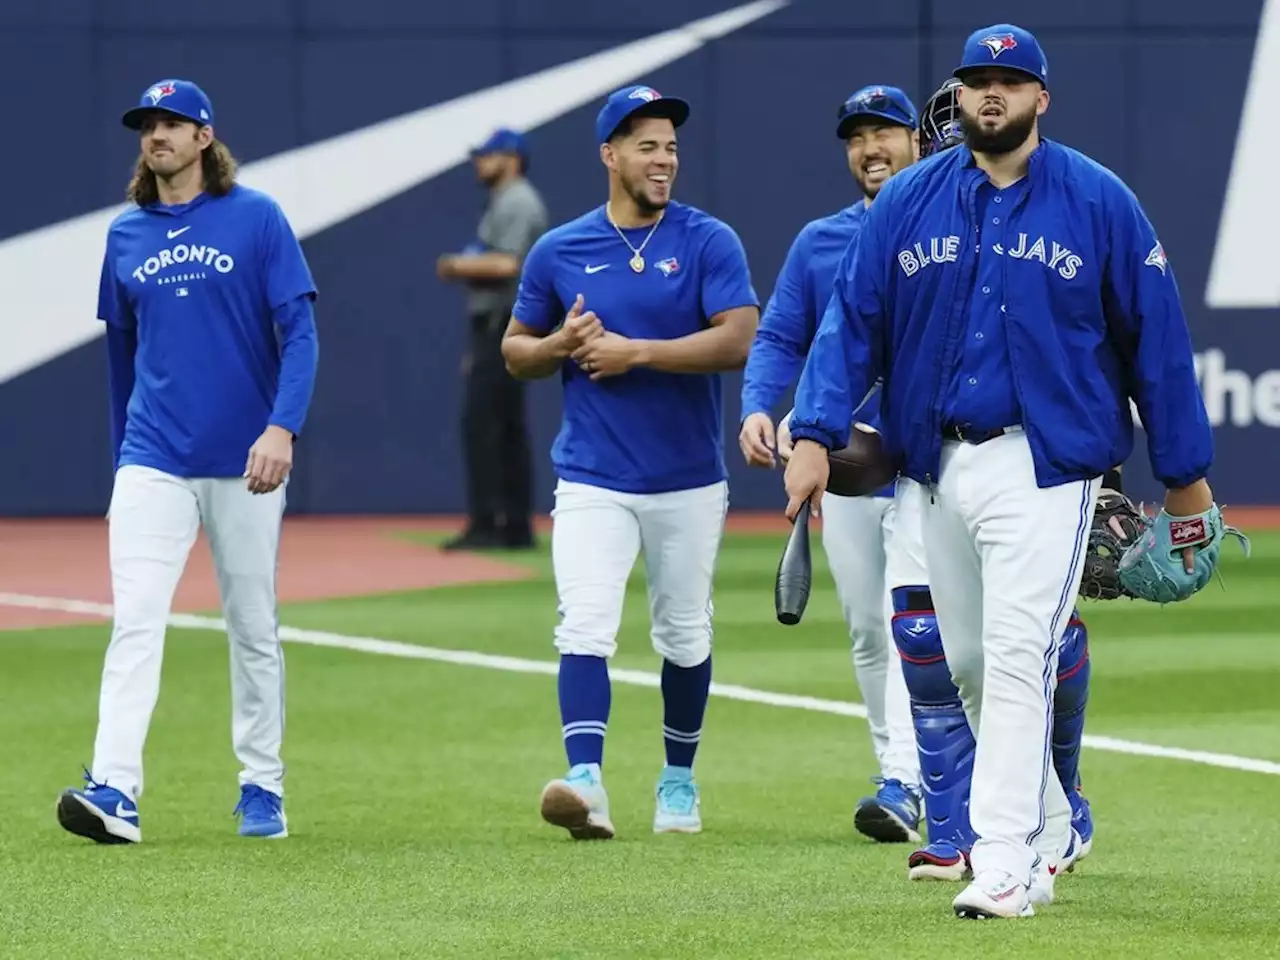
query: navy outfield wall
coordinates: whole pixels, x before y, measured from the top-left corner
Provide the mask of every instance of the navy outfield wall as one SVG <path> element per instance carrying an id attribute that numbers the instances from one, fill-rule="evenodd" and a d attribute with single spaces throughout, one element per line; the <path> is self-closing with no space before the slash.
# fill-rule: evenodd
<path id="1" fill-rule="evenodd" d="M 948 73 L 969 29 L 1009 17 L 1038 32 L 1049 59 L 1053 101 L 1042 129 L 1111 166 L 1133 186 L 1156 224 L 1183 291 L 1219 445 L 1214 485 L 1225 503 L 1279 503 L 1280 443 L 1280 277 L 1273 238 L 1280 192 L 1268 171 L 1280 152 L 1276 128 L 1249 87 L 1280 84 L 1280 30 L 1259 30 L 1278 15 L 1262 0 L 1076 0 L 1071 3 L 916 0 L 885 4 L 808 0 L 742 12 L 743 25 L 717 21 L 714 40 L 655 34 L 738 8 L 734 0 L 690 0 L 664 5 L 603 5 L 590 0 L 304 0 L 224 0 L 217 4 L 162 4 L 145 0 L 63 0 L 38 5 L 0 4 L 0 108 L 10 120 L 9 148 L 0 152 L 0 177 L 9 185 L 0 222 L 0 515 L 102 514 L 110 488 L 104 351 L 92 320 L 105 211 L 119 203 L 137 145 L 116 119 L 149 82 L 172 75 L 196 78 L 214 98 L 219 134 L 246 166 L 246 182 L 280 184 L 290 218 L 306 223 L 304 245 L 320 287 L 321 367 L 314 406 L 289 494 L 293 512 L 455 512 L 463 508 L 459 429 L 460 369 L 466 329 L 461 292 L 434 279 L 434 258 L 470 241 L 484 198 L 462 157 L 481 129 L 506 121 L 530 130 L 533 178 L 558 222 L 602 201 L 606 184 L 590 131 L 605 91 L 635 78 L 691 99 L 695 112 L 682 134 L 678 197 L 725 218 L 744 238 L 758 292 L 765 299 L 792 238 L 803 223 L 857 199 L 833 127 L 836 105 L 856 87 L 869 82 L 899 83 L 920 103 Z M 745 470 L 735 449 L 739 378 L 725 382 L 727 450 L 735 508 L 779 508 L 780 474 Z M 553 482 L 547 453 L 557 425 L 560 387 L 550 380 L 529 387 L 540 509 L 549 509 Z M 336 166 L 305 147 L 472 94 L 392 138 L 337 141 L 353 152 Z M 537 85 L 494 86 L 611 51 L 580 74 L 542 74 Z M 1129 468 L 1139 493 L 1151 494 L 1142 434 Z"/>

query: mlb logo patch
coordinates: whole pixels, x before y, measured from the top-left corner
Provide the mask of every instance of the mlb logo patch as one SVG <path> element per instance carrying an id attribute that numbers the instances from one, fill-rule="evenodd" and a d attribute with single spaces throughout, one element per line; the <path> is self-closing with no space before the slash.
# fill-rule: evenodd
<path id="1" fill-rule="evenodd" d="M 655 266 L 668 277 L 679 271 L 679 265 L 677 259 L 673 257 L 667 258 L 657 262 Z"/>

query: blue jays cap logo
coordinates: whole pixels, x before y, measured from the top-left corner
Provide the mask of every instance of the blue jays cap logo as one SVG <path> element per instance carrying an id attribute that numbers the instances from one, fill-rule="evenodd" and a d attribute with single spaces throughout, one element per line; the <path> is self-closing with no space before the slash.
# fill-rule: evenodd
<path id="1" fill-rule="evenodd" d="M 154 105 L 159 103 L 162 99 L 175 93 L 177 88 L 173 82 L 165 82 L 152 87 L 146 92 L 145 97 Z"/>
<path id="2" fill-rule="evenodd" d="M 633 91 L 628 95 L 630 99 L 636 99 L 651 102 L 660 98 L 660 94 L 655 90 L 649 87 L 640 87 Z"/>
<path id="3" fill-rule="evenodd" d="M 859 92 L 855 99 L 858 102 L 867 102 L 874 98 L 887 96 L 884 89 L 880 87 L 874 87 Z"/>
<path id="4" fill-rule="evenodd" d="M 1007 34 L 990 35 L 980 40 L 980 43 L 989 49 L 993 58 L 997 58 L 1003 52 L 1017 47 L 1017 41 L 1012 34 Z"/>

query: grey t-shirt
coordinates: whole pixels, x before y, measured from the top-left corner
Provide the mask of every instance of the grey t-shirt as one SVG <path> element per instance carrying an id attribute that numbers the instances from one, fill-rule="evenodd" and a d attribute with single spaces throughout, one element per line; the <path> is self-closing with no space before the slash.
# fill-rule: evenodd
<path id="1" fill-rule="evenodd" d="M 520 176 L 491 193 L 486 210 L 479 224 L 478 239 L 489 249 L 512 254 L 522 263 L 531 246 L 548 227 L 548 213 L 539 193 L 526 179 Z M 473 281 L 468 285 L 467 310 L 473 315 L 508 309 L 514 303 L 519 278 L 498 281 Z"/>

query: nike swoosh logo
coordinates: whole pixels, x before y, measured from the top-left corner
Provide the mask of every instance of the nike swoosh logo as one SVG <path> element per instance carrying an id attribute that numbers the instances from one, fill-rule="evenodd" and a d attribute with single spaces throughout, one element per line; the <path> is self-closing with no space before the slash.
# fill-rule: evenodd
<path id="1" fill-rule="evenodd" d="M 167 231 L 167 235 L 168 239 L 172 239 L 192 228 L 189 226 L 185 226 L 176 230 L 171 230 Z"/>
<path id="2" fill-rule="evenodd" d="M 584 269 L 586 274 L 593 274 L 605 269 L 610 265 L 608 264 L 604 264 L 600 265 L 587 265 Z"/>
<path id="3" fill-rule="evenodd" d="M 790 0 L 757 0 L 649 37 L 245 165 L 240 172 L 240 183 L 270 193 L 280 204 L 301 241 L 364 212 L 468 160 L 470 148 L 501 124 L 525 132 L 585 105 L 787 5 Z M 0 241 L 0 384 L 103 335 L 102 324 L 96 319 L 98 283 L 103 247 L 110 222 L 128 206 L 122 203 Z M 378 169 L 377 177 L 353 176 L 352 172 Z"/>
<path id="4" fill-rule="evenodd" d="M 127 808 L 122 801 L 118 801 L 114 816 L 123 819 L 138 819 L 138 811 Z"/>

